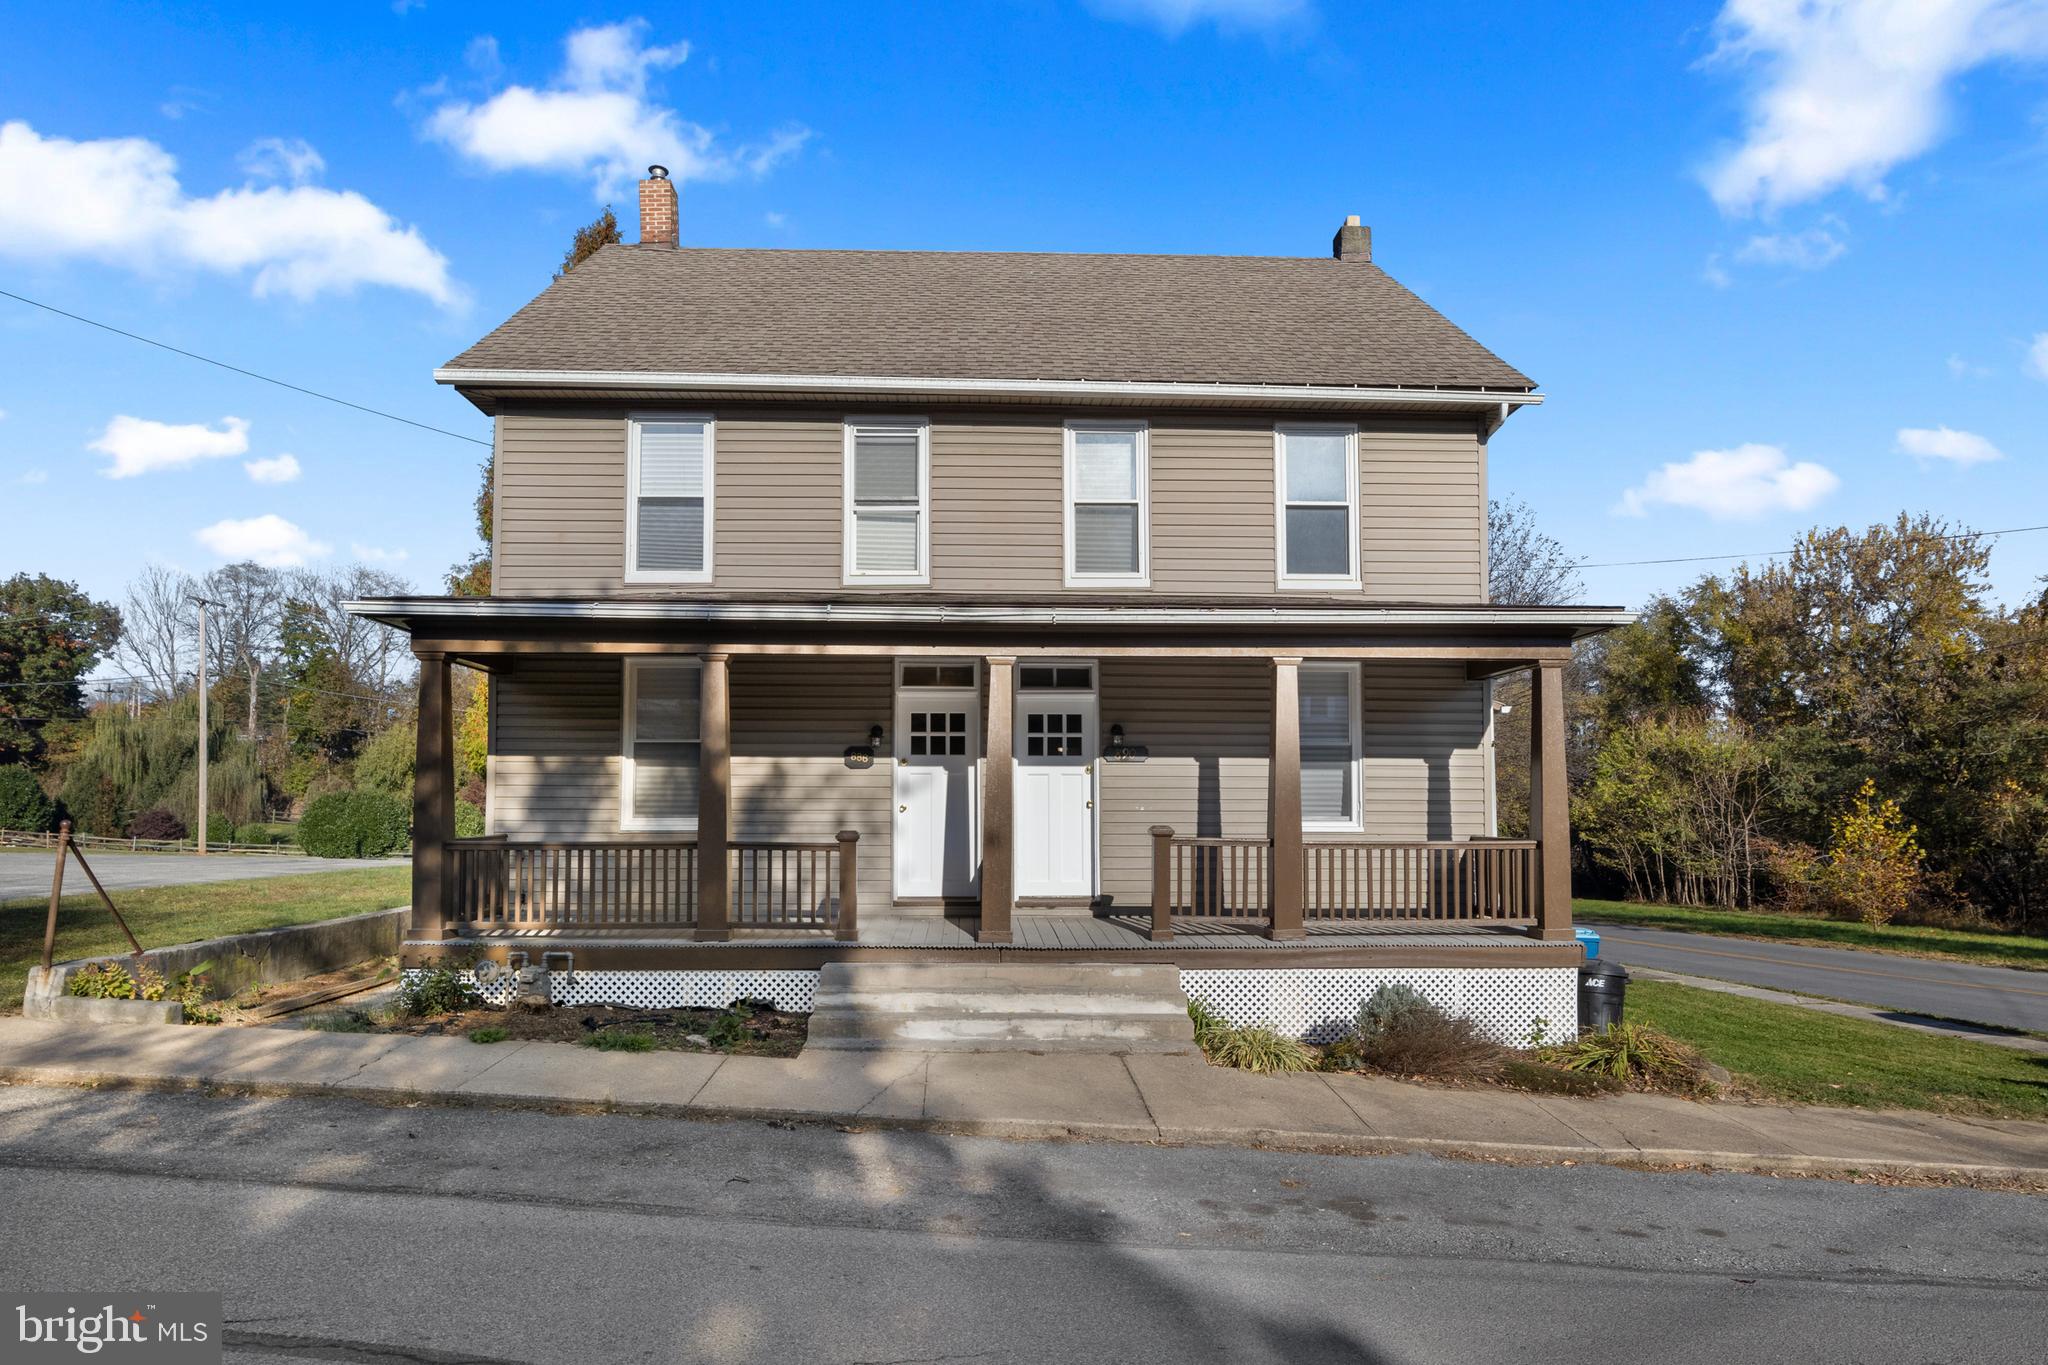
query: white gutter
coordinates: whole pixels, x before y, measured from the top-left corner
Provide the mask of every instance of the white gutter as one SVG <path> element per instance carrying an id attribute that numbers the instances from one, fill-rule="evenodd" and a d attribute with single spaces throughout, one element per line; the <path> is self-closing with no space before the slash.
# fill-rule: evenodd
<path id="1" fill-rule="evenodd" d="M 865 394 L 924 392 L 979 397 L 1025 397 L 1211 399 L 1300 403 L 1396 403 L 1498 407 L 1503 414 L 1510 408 L 1543 403 L 1542 395 L 1531 392 L 1356 386 L 1017 379 L 687 372 L 596 372 L 438 368 L 433 375 L 438 384 L 556 388 L 787 391 L 817 391 Z"/>
<path id="2" fill-rule="evenodd" d="M 550 620 L 766 623 L 1072 625 L 1492 626 L 1617 627 L 1633 623 L 1637 613 L 1619 608 L 1448 609 L 1403 607 L 1341 608 L 1302 610 L 1274 607 L 1161 608 L 1138 606 L 1092 607 L 1026 607 L 833 603 L 747 603 L 621 600 L 576 602 L 493 599 L 383 598 L 346 601 L 342 606 L 351 614 L 379 619 L 424 616 L 472 620 Z"/>

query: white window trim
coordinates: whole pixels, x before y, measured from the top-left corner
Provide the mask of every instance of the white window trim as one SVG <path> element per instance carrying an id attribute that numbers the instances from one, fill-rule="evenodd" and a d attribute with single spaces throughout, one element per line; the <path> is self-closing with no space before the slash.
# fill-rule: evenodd
<path id="1" fill-rule="evenodd" d="M 1304 813 L 1303 829 L 1305 833 L 1360 833 L 1364 831 L 1364 809 L 1362 701 L 1362 668 L 1357 662 L 1305 662 L 1300 665 L 1301 672 L 1341 672 L 1347 679 L 1352 780 L 1353 809 L 1349 820 L 1330 822 L 1310 821 Z M 1297 748 L 1300 743 L 1299 726 L 1297 722 Z M 1302 763 L 1297 755 L 1298 774 Z"/>
<path id="2" fill-rule="evenodd" d="M 842 522 L 843 586 L 875 585 L 928 586 L 930 582 L 931 466 L 929 418 L 917 417 L 868 415 L 845 417 L 843 425 Z M 855 438 L 858 431 L 890 428 L 914 428 L 919 439 L 918 572 L 910 575 L 863 573 L 856 570 Z"/>
<path id="3" fill-rule="evenodd" d="M 705 412 L 645 412 L 628 413 L 625 562 L 624 583 L 708 583 L 714 580 L 716 427 L 715 415 Z M 640 475 L 640 443 L 642 423 L 666 421 L 703 423 L 705 430 L 704 508 L 704 567 L 698 572 L 681 572 L 642 570 L 637 567 L 637 529 Z"/>
<path id="4" fill-rule="evenodd" d="M 1143 420 L 1093 420 L 1073 419 L 1064 424 L 1063 459 L 1064 581 L 1066 587 L 1150 587 L 1149 520 L 1149 423 Z M 1076 567 L 1075 494 L 1077 483 L 1075 433 L 1087 431 L 1130 432 L 1135 434 L 1134 490 L 1138 516 L 1138 571 L 1134 574 L 1093 574 L 1080 572 Z M 1090 505 L 1123 505 L 1119 503 L 1094 504 Z"/>
<path id="5" fill-rule="evenodd" d="M 1281 589 L 1360 589 L 1361 521 L 1359 483 L 1359 446 L 1357 425 L 1320 423 L 1282 423 L 1275 426 L 1274 441 L 1276 560 L 1276 585 Z M 1346 441 L 1346 504 L 1349 514 L 1349 571 L 1342 575 L 1290 575 L 1287 570 L 1286 510 L 1289 504 L 1287 496 L 1287 436 L 1294 435 L 1343 435 Z M 1330 503 L 1301 505 L 1335 506 Z"/>
<path id="6" fill-rule="evenodd" d="M 638 817 L 634 811 L 636 702 L 639 676 L 645 670 L 663 668 L 691 669 L 698 674 L 700 690 L 700 732 L 699 737 L 701 766 L 702 722 L 701 694 L 702 660 L 690 657 L 629 659 L 624 662 L 621 769 L 620 830 L 625 831 L 659 831 L 696 832 L 699 822 L 693 818 L 656 819 Z"/>

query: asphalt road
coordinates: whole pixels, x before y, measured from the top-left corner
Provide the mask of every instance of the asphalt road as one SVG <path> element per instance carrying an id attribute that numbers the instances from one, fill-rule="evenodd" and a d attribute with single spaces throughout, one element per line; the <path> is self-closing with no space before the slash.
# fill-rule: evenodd
<path id="1" fill-rule="evenodd" d="M 381 865 L 405 865 L 409 859 L 351 861 L 288 855 L 179 854 L 89 851 L 86 856 L 93 872 L 109 890 L 253 879 L 316 872 L 334 872 Z M 31 897 L 48 899 L 55 851 L 0 850 L 0 901 Z M 66 867 L 65 886 L 67 894 L 90 893 L 92 887 L 73 860 Z"/>
<path id="2" fill-rule="evenodd" d="M 1622 963 L 1845 1000 L 1896 1011 L 2048 1033 L 2048 973 L 1844 949 L 1768 942 L 1669 930 L 1594 924 L 1601 937 L 1601 955 Z"/>
<path id="3" fill-rule="evenodd" d="M 402 1362 L 1021 1362 L 1638 1361 L 2036 1362 L 2048 1296 L 2047 1204 L 2031 1196 L 1742 1177 L 1066 1143 L 1013 1143 L 932 1135 L 627 1118 L 16 1088 L 0 1091 L 0 1282 L 62 1291 L 222 1289 L 231 1361 Z"/>

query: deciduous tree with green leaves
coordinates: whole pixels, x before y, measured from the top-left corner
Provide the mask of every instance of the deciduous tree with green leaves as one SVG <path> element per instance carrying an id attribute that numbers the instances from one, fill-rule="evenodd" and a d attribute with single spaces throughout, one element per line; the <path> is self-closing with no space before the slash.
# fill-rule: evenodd
<path id="1" fill-rule="evenodd" d="M 117 643 L 121 628 L 120 614 L 111 606 L 95 601 L 73 584 L 39 574 L 18 573 L 0 583 L 0 764 L 40 764 L 47 748 L 45 730 L 52 722 L 81 719 L 85 714 L 83 679 Z"/>

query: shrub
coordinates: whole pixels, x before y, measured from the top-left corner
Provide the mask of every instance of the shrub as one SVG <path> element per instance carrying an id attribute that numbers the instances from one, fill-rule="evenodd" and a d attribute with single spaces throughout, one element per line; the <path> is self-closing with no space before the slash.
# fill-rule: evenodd
<path id="1" fill-rule="evenodd" d="M 1378 988 L 1360 1007 L 1355 1032 L 1324 1050 L 1323 1064 L 1326 1069 L 1367 1069 L 1399 1076 L 1449 1078 L 1483 1077 L 1498 1074 L 1508 1051 L 1481 1032 L 1471 1020 L 1449 1016 L 1410 987 L 1395 982 Z"/>
<path id="2" fill-rule="evenodd" d="M 1589 1033 L 1571 1042 L 1542 1050 L 1538 1059 L 1569 1071 L 1603 1075 L 1619 1083 L 1693 1096 L 1711 1094 L 1714 1087 L 1707 1077 L 1705 1059 L 1694 1048 L 1646 1026 L 1624 1021 L 1597 1033 Z"/>
<path id="3" fill-rule="evenodd" d="M 488 1026 L 470 1030 L 467 1035 L 470 1042 L 477 1044 L 493 1044 L 510 1038 L 510 1031 L 504 1027 Z"/>
<path id="4" fill-rule="evenodd" d="M 236 842 L 237 829 L 235 823 L 226 816 L 215 813 L 207 816 L 206 827 L 207 838 L 210 844 L 231 844 Z"/>
<path id="5" fill-rule="evenodd" d="M 278 828 L 267 822 L 254 822 L 236 827 L 233 842 L 252 845 L 283 845 L 291 842 L 290 832 Z"/>
<path id="6" fill-rule="evenodd" d="M 1883 926 L 1904 911 L 1918 885 L 1924 853 L 1916 841 L 1917 828 L 1906 823 L 1896 801 L 1876 799 L 1875 782 L 1865 779 L 1849 812 L 1834 818 L 1828 856 L 1817 872 L 1818 890 L 1829 913 L 1837 918 L 1858 919 L 1872 926 Z"/>
<path id="7" fill-rule="evenodd" d="M 405 980 L 398 989 L 394 1002 L 394 1011 L 403 1016 L 416 1018 L 454 1013 L 476 1008 L 484 1003 L 482 996 L 455 970 L 446 966 L 432 968 Z"/>
<path id="8" fill-rule="evenodd" d="M 715 1018 L 706 1030 L 707 1043 L 713 1048 L 729 1049 L 747 1040 L 749 1036 L 750 1013 L 736 1003 L 723 1011 Z"/>
<path id="9" fill-rule="evenodd" d="M 67 982 L 66 991 L 70 996 L 100 999 L 138 999 L 138 982 L 119 962 L 89 964 L 72 973 Z"/>
<path id="10" fill-rule="evenodd" d="M 149 840 L 184 840 L 189 832 L 185 823 L 177 813 L 162 807 L 139 812 L 129 824 L 129 834 L 135 838 Z"/>
<path id="11" fill-rule="evenodd" d="M 12 765 L 0 768 L 0 829 L 41 833 L 55 828 L 56 808 L 30 770 L 24 766 Z"/>
<path id="12" fill-rule="evenodd" d="M 464 839 L 483 838 L 487 829 L 483 810 L 468 800 L 458 798 L 455 804 L 455 837 Z"/>
<path id="13" fill-rule="evenodd" d="M 407 804 L 386 793 L 365 791 L 331 793 L 314 799 L 307 806 L 297 830 L 298 843 L 309 855 L 333 858 L 364 858 L 385 856 L 404 848 L 409 833 L 410 811 Z"/>
<path id="14" fill-rule="evenodd" d="M 581 1045 L 602 1051 L 647 1052 L 654 1048 L 656 1041 L 652 1031 L 644 1029 L 603 1029 L 586 1035 L 581 1041 Z"/>
<path id="15" fill-rule="evenodd" d="M 1356 1034 L 1361 1040 L 1372 1039 L 1391 1029 L 1397 1029 L 1411 1020 L 1426 1017 L 1442 1018 L 1442 1013 L 1413 988 L 1401 983 L 1390 983 L 1377 987 L 1372 996 L 1360 1004 L 1357 1014 Z"/>
<path id="16" fill-rule="evenodd" d="M 415 729 L 410 723 L 391 726 L 371 737 L 356 754 L 354 778 L 359 787 L 378 791 L 409 800 L 413 791 L 415 759 Z"/>

